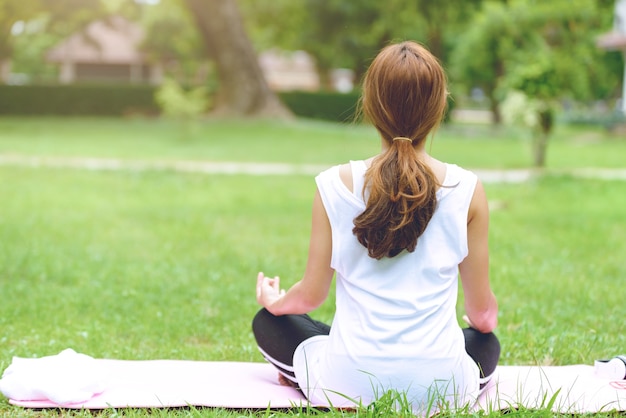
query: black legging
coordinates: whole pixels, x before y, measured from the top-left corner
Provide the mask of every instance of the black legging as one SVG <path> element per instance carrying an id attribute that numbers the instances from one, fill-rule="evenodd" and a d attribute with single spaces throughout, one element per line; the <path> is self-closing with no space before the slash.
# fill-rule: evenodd
<path id="1" fill-rule="evenodd" d="M 330 331 L 330 325 L 314 320 L 308 315 L 291 315 L 275 316 L 263 308 L 255 316 L 252 323 L 253 332 L 258 346 L 264 357 L 277 368 L 282 375 L 297 385 L 293 368 L 293 356 L 298 345 L 303 341 L 311 337 L 321 335 L 328 335 Z M 500 344 L 494 333 L 482 333 L 472 328 L 463 328 L 466 351 L 479 367 L 481 381 L 480 388 L 484 387 L 495 370 L 500 356 Z"/>
<path id="2" fill-rule="evenodd" d="M 463 328 L 463 332 L 465 339 L 465 348 L 467 353 L 476 363 L 480 372 L 480 389 L 483 389 L 491 377 L 496 368 L 500 355 L 500 343 L 496 336 L 493 332 L 487 333 L 483 333 L 473 328 Z"/>
<path id="3" fill-rule="evenodd" d="M 314 320 L 308 315 L 291 315 L 275 316 L 264 308 L 255 315 L 252 324 L 253 332 L 259 348 L 266 360 L 274 365 L 282 375 L 297 385 L 293 365 L 293 356 L 298 345 L 303 341 L 311 337 L 321 335 L 328 335 L 330 331 L 330 326 L 322 322 Z"/>

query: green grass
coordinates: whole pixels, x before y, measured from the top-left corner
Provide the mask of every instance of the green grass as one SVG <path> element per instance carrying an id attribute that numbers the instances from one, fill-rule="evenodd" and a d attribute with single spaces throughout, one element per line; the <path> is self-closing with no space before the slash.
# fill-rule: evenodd
<path id="1" fill-rule="evenodd" d="M 273 121 L 223 121 L 209 120 L 190 125 L 157 119 L 131 119 L 123 121 L 104 118 L 34 118 L 0 117 L 0 154 L 12 154 L 36 156 L 88 156 L 106 158 L 165 160 L 179 159 L 192 160 L 262 162 L 287 162 L 297 164 L 333 164 L 370 156 L 380 149 L 378 138 L 372 127 L 353 124 L 338 124 L 316 121 L 277 122 Z M 442 127 L 428 147 L 434 156 L 469 167 L 482 168 L 514 168 L 529 167 L 532 163 L 530 143 L 525 132 L 509 128 L 494 129 L 484 125 L 451 125 Z M 556 169 L 590 167 L 624 168 L 623 156 L 626 152 L 626 140 L 598 128 L 582 130 L 558 125 L 548 149 L 547 167 Z"/>
<path id="2" fill-rule="evenodd" d="M 169 171 L 98 171 L 0 166 L 0 370 L 6 368 L 14 355 L 28 357 L 55 354 L 68 347 L 93 356 L 126 359 L 172 359 L 262 361 L 249 328 L 251 319 L 258 308 L 253 294 L 257 270 L 280 275 L 286 286 L 301 277 L 307 253 L 311 201 L 315 185 L 311 176 L 212 175 Z M 590 180 L 548 175 L 524 184 L 486 184 L 493 209 L 490 235 L 492 283 L 501 307 L 498 332 L 503 347 L 502 364 L 591 364 L 593 360 L 623 353 L 626 346 L 622 317 L 624 293 L 620 288 L 626 274 L 622 257 L 626 252 L 626 182 Z M 220 139 L 193 138 L 184 141 L 165 133 L 168 123 L 157 121 L 71 120 L 66 125 L 59 119 L 0 120 L 0 153 L 15 152 L 26 155 L 90 155 L 136 159 L 207 158 L 255 161 L 289 161 L 329 164 L 372 152 L 372 133 L 363 128 L 308 122 L 281 125 L 267 122 L 217 123 Z M 434 148 L 448 144 L 480 143 L 480 153 L 462 156 L 464 166 L 493 154 L 506 153 L 505 161 L 514 161 L 521 146 L 515 139 L 463 138 L 453 129 L 438 136 Z M 105 411 L 97 416 L 284 416 L 281 411 L 230 411 L 192 408 L 176 410 L 137 410 Z M 0 400 L 0 416 L 92 416 L 89 412 L 30 411 L 11 407 L 5 399 Z M 356 413 L 329 411 L 324 416 L 384 416 L 390 413 L 383 402 L 378 408 Z M 624 145 L 616 138 L 604 138 L 596 144 L 608 155 L 621 153 Z M 329 322 L 333 313 L 333 295 L 314 315 Z M 584 152 L 560 138 L 565 155 L 592 154 L 591 147 Z M 523 410 L 512 413 L 525 416 L 550 414 Z M 313 411 L 291 411 L 285 415 L 314 415 Z M 574 132 L 579 137 L 602 134 L 598 132 Z M 12 134 L 5 136 L 7 126 L 13 126 Z M 94 137 L 79 138 L 91 131 Z"/>
<path id="3" fill-rule="evenodd" d="M 590 364 L 596 359 L 622 352 L 626 349 L 626 338 L 617 317 L 624 294 L 615 285 L 623 281 L 626 274 L 622 261 L 626 250 L 626 218 L 623 213 L 626 202 L 626 182 L 582 180 L 565 177 L 548 177 L 538 181 L 518 186 L 487 185 L 487 193 L 503 208 L 492 212 L 490 247 L 493 284 L 501 306 L 499 334 L 505 339 L 502 361 L 506 363 L 571 364 L 581 363 Z"/>

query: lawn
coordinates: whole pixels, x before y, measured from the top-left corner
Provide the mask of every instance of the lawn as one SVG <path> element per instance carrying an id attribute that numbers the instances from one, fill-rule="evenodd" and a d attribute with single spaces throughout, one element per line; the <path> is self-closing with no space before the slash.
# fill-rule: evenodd
<path id="1" fill-rule="evenodd" d="M 127 120 L 78 118 L 72 119 L 52 118 L 0 117 L 0 155 L 84 157 L 155 160 L 181 160 L 264 162 L 286 162 L 296 164 L 333 164 L 370 156 L 380 150 L 376 132 L 369 126 L 300 120 L 286 123 L 273 121 L 222 121 L 208 120 L 191 124 L 178 123 L 166 120 L 137 118 Z M 532 161 L 530 142 L 526 132 L 511 128 L 496 129 L 483 125 L 446 125 L 441 128 L 428 146 L 432 154 L 444 160 L 475 168 L 521 168 L 530 166 Z M 626 140 L 598 128 L 579 129 L 558 125 L 548 148 L 547 167 L 553 169 L 568 169 L 584 167 L 624 168 L 623 157 L 626 153 Z"/>
<path id="2" fill-rule="evenodd" d="M 300 278 L 306 258 L 314 180 L 308 175 L 279 176 L 223 175 L 154 170 L 103 171 L 0 165 L 0 296 L 0 369 L 7 367 L 13 355 L 29 357 L 55 354 L 68 347 L 93 356 L 126 359 L 175 359 L 261 361 L 250 330 L 250 320 L 258 308 L 253 294 L 257 270 L 280 275 L 287 285 Z M 503 347 L 502 364 L 590 364 L 596 359 L 623 353 L 626 342 L 622 320 L 624 294 L 619 286 L 626 274 L 622 258 L 626 251 L 626 181 L 585 180 L 551 173 L 522 184 L 486 184 L 492 210 L 490 238 L 492 283 L 501 307 L 498 332 Z M 369 128 L 304 121 L 284 125 L 267 122 L 211 122 L 195 127 L 191 138 L 177 138 L 175 124 L 162 121 L 118 120 L 0 119 L 0 155 L 89 156 L 129 159 L 180 159 L 309 163 L 327 165 L 376 153 L 376 138 Z M 499 137 L 482 127 L 448 127 L 439 133 L 432 148 L 435 155 L 471 167 L 523 167 L 525 141 L 521 136 Z M 554 144 L 551 168 L 594 166 L 617 167 L 626 142 L 597 131 L 576 131 L 562 127 Z M 253 412 L 184 409 L 147 411 L 107 411 L 97 416 L 250 416 Z M 0 400 L 0 416 L 92 416 L 86 412 L 26 411 L 10 407 L 5 399 Z M 333 316 L 332 298 L 313 315 L 328 322 Z"/>

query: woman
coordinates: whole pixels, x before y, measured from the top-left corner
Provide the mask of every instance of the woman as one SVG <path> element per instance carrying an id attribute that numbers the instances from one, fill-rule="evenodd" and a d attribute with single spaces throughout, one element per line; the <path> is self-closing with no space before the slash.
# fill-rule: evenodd
<path id="1" fill-rule="evenodd" d="M 498 305 L 490 286 L 488 272 L 488 207 L 483 187 L 474 174 L 457 166 L 436 160 L 425 152 L 426 139 L 443 118 L 447 101 L 446 77 L 441 65 L 425 48 L 415 42 L 403 42 L 385 47 L 373 61 L 365 76 L 361 104 L 363 114 L 376 128 L 381 138 L 381 153 L 369 159 L 333 167 L 316 176 L 317 190 L 314 200 L 309 255 L 304 277 L 287 291 L 281 290 L 279 277 L 270 278 L 259 272 L 257 280 L 257 300 L 264 307 L 253 320 L 253 329 L 259 348 L 267 360 L 278 368 L 281 382 L 299 387 L 312 403 L 339 406 L 370 403 L 390 389 L 403 395 L 415 411 L 425 411 L 442 404 L 462 406 L 475 399 L 496 366 L 500 351 L 498 340 L 492 332 L 497 324 Z M 327 296 L 336 272 L 336 311 L 331 327 L 313 320 L 306 314 L 321 305 Z M 455 316 L 459 273 L 462 282 L 468 328 L 462 330 Z"/>

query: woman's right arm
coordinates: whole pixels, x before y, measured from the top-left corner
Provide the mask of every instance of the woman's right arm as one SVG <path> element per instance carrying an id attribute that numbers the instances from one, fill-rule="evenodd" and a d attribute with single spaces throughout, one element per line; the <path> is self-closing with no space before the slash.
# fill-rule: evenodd
<path id="1" fill-rule="evenodd" d="M 308 259 L 304 276 L 301 280 L 297 282 L 286 292 L 280 289 L 280 282 L 278 277 L 266 277 L 262 272 L 257 275 L 257 301 L 274 315 L 297 314 L 307 313 L 316 308 L 327 298 L 335 270 L 330 267 L 332 252 L 332 232 L 329 220 L 318 189 L 315 195 L 313 204 L 312 223 Z"/>
<path id="2" fill-rule="evenodd" d="M 478 180 L 470 206 L 468 216 L 468 255 L 459 266 L 465 301 L 465 310 L 471 326 L 481 332 L 485 333 L 493 331 L 497 327 L 498 304 L 489 282 L 489 255 L 488 242 L 489 210 L 486 195 L 482 184 Z"/>

